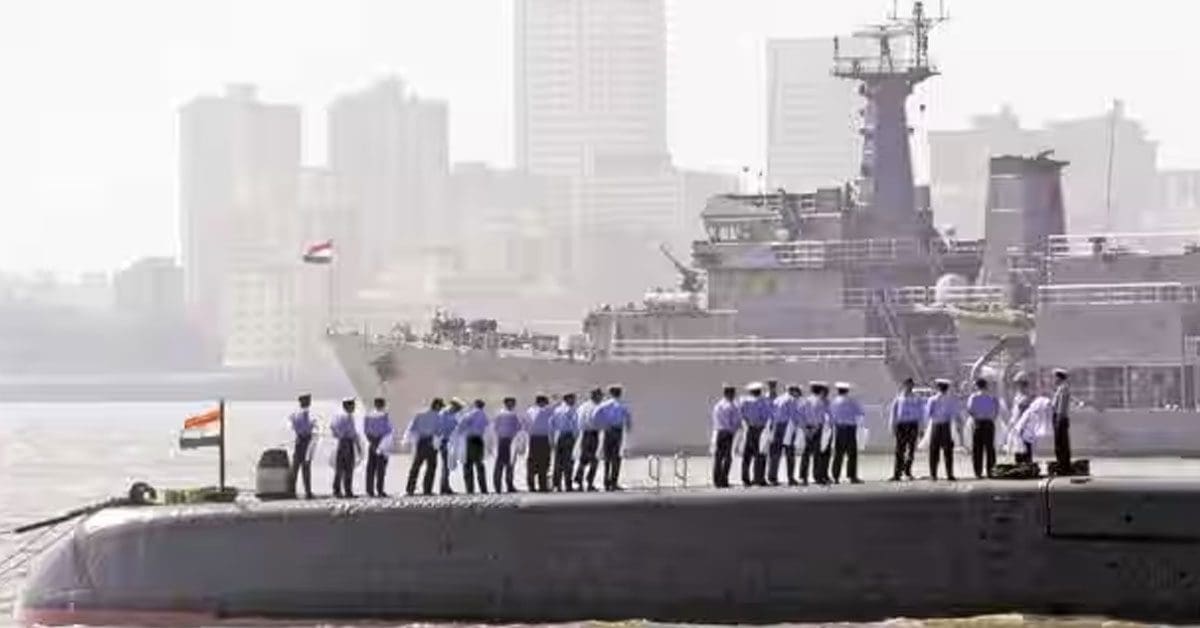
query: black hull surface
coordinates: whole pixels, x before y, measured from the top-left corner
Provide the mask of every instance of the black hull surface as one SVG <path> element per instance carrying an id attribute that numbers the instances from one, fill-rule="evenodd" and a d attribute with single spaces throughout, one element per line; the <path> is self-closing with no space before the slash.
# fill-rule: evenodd
<path id="1" fill-rule="evenodd" d="M 110 510 L 91 517 L 39 562 L 27 583 L 17 614 L 25 623 L 210 623 L 222 619 L 372 619 L 525 622 L 644 618 L 671 622 L 750 623 L 960 616 L 1005 612 L 1086 615 L 1179 622 L 1200 620 L 1200 482 L 1097 480 L 845 486 L 828 489 L 693 490 L 591 495 L 536 495 L 161 507 Z"/>

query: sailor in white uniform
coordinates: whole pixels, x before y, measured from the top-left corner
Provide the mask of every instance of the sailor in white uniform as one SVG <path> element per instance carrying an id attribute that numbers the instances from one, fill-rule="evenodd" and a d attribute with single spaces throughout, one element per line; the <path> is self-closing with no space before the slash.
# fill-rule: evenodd
<path id="1" fill-rule="evenodd" d="M 889 426 L 895 437 L 894 469 L 891 481 L 900 481 L 902 474 L 910 480 L 913 479 L 912 468 L 918 440 L 920 427 L 925 415 L 925 401 L 913 392 L 915 381 L 911 378 L 905 378 L 901 392 L 893 399 L 888 412 Z"/>
<path id="2" fill-rule="evenodd" d="M 296 485 L 298 478 L 302 477 L 306 499 L 313 499 L 311 484 L 311 459 L 309 455 L 315 428 L 315 422 L 311 415 L 311 394 L 303 394 L 298 397 L 299 408 L 290 415 L 289 422 L 295 436 L 291 469 L 291 480 L 292 494 L 297 496 Z"/>
<path id="3" fill-rule="evenodd" d="M 957 396 L 950 392 L 951 382 L 945 379 L 939 379 L 935 382 L 937 391 L 926 403 L 926 419 L 929 425 L 930 435 L 929 445 L 930 449 L 929 457 L 930 479 L 936 482 L 939 457 L 944 457 L 947 479 L 955 482 L 953 469 L 954 441 L 952 429 L 958 428 L 961 432 L 962 408 Z"/>
<path id="4" fill-rule="evenodd" d="M 851 384 L 844 382 L 836 383 L 837 395 L 830 405 L 830 419 L 835 429 L 834 440 L 834 454 L 832 464 L 832 475 L 834 483 L 839 483 L 844 458 L 846 461 L 847 478 L 854 484 L 861 484 L 862 480 L 858 476 L 857 469 L 858 439 L 857 435 L 864 419 L 864 410 L 860 403 L 850 394 Z"/>
<path id="5" fill-rule="evenodd" d="M 990 393 L 987 379 L 980 378 L 976 382 L 976 391 L 968 398 L 966 411 L 972 422 L 972 459 L 974 474 L 977 479 L 993 477 L 996 460 L 995 442 L 996 436 L 996 423 L 1001 413 L 1001 405 L 998 399 Z"/>
<path id="6" fill-rule="evenodd" d="M 1071 396 L 1068 382 L 1069 376 L 1067 369 L 1057 368 L 1054 371 L 1055 388 L 1052 399 L 1055 458 L 1060 475 L 1071 475 L 1071 446 L 1069 433 L 1070 427 L 1069 415 L 1071 403 Z"/>
<path id="7" fill-rule="evenodd" d="M 406 441 L 414 442 L 414 453 L 407 479 L 406 492 L 410 496 L 415 493 L 418 476 L 424 466 L 423 491 L 425 495 L 432 495 L 437 467 L 438 448 L 435 441 L 441 428 L 441 414 L 445 405 L 441 398 L 436 398 L 431 401 L 429 409 L 416 415 L 406 429 Z"/>
<path id="8" fill-rule="evenodd" d="M 527 487 L 529 491 L 549 492 L 549 476 L 551 456 L 551 444 L 553 408 L 547 395 L 540 394 L 535 397 L 535 404 L 527 409 L 524 429 L 529 437 L 529 448 L 526 463 L 526 471 Z"/>
<path id="9" fill-rule="evenodd" d="M 793 384 L 788 387 L 786 394 L 779 397 L 775 402 L 775 420 L 784 424 L 784 432 L 782 448 L 782 452 L 786 468 L 787 486 L 793 486 L 799 485 L 795 476 L 796 458 L 796 442 L 803 429 L 804 410 L 805 402 L 802 389 L 799 385 Z"/>
<path id="10" fill-rule="evenodd" d="M 333 488 L 335 497 L 353 498 L 353 474 L 360 446 L 353 415 L 355 408 L 355 400 L 351 398 L 345 398 L 342 403 L 343 411 L 334 417 L 331 426 L 332 433 L 337 442 Z"/>
<path id="11" fill-rule="evenodd" d="M 769 401 L 763 397 L 763 385 L 757 381 L 746 386 L 748 394 L 739 400 L 739 407 L 746 430 L 742 454 L 741 474 L 743 486 L 766 486 L 765 463 L 761 449 L 761 437 L 769 422 L 773 409 Z M 753 477 L 750 475 L 753 468 Z"/>
<path id="12" fill-rule="evenodd" d="M 726 384 L 723 389 L 722 398 L 715 403 L 712 411 L 713 447 L 713 485 L 718 488 L 729 488 L 729 475 L 732 465 L 733 442 L 741 424 L 741 414 L 736 402 L 736 387 Z"/>
<path id="13" fill-rule="evenodd" d="M 439 414 L 439 425 L 437 434 L 438 440 L 438 448 L 442 464 L 440 488 L 440 495 L 453 495 L 450 478 L 451 464 L 452 439 L 456 436 L 459 421 L 465 405 L 461 399 L 452 397 L 448 406 Z"/>
<path id="14" fill-rule="evenodd" d="M 1033 463 L 1033 447 L 1034 437 L 1027 438 L 1021 432 L 1022 418 L 1034 400 L 1034 396 L 1031 392 L 1028 376 L 1022 371 L 1014 377 L 1014 384 L 1016 388 L 1012 402 L 1012 412 L 1009 423 L 1019 443 L 1019 447 L 1013 450 L 1016 465 Z M 1010 436 L 1011 443 L 1014 437 Z"/>
<path id="15" fill-rule="evenodd" d="M 785 445 L 785 439 L 788 435 L 790 420 L 783 415 L 786 410 L 784 406 L 789 398 L 786 394 L 778 395 L 778 382 L 770 379 L 767 383 L 767 400 L 770 404 L 770 416 L 767 428 L 768 437 L 766 467 L 767 483 L 772 486 L 779 486 L 779 468 L 783 457 Z"/>
<path id="16" fill-rule="evenodd" d="M 600 428 L 596 421 L 596 412 L 599 406 L 603 401 L 603 390 L 595 387 L 590 394 L 590 398 L 579 406 L 577 414 L 580 433 L 580 449 L 579 464 L 574 479 L 575 484 L 580 491 L 585 490 L 584 480 L 586 475 L 586 491 L 595 491 L 594 479 L 598 469 L 600 436 Z"/>

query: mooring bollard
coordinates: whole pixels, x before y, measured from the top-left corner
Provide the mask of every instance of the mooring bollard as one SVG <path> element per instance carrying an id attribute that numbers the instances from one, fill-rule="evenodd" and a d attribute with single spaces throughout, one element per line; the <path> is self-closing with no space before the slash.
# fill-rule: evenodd
<path id="1" fill-rule="evenodd" d="M 686 452 L 677 452 L 673 458 L 674 476 L 682 488 L 687 488 L 688 484 L 688 472 L 689 458 Z"/>
<path id="2" fill-rule="evenodd" d="M 653 481 L 656 490 L 661 488 L 661 457 L 653 455 L 647 458 L 648 470 L 648 474 Z"/>

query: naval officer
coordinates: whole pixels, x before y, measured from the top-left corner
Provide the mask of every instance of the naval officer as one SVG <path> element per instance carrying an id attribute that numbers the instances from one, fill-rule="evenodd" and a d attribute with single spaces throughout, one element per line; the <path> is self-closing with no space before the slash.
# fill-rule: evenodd
<path id="1" fill-rule="evenodd" d="M 766 469 L 767 483 L 772 486 L 779 486 L 779 469 L 783 456 L 786 444 L 785 439 L 789 436 L 790 416 L 788 407 L 790 398 L 788 394 L 778 395 L 778 382 L 770 379 L 767 386 L 767 400 L 771 406 L 771 411 L 767 428 L 768 437 Z"/>
<path id="2" fill-rule="evenodd" d="M 415 441 L 413 457 L 407 478 L 406 493 L 411 496 L 415 493 L 417 480 L 423 466 L 424 467 L 423 492 L 426 496 L 432 494 L 437 467 L 437 446 L 435 442 L 440 429 L 442 411 L 445 405 L 441 398 L 434 398 L 431 402 L 428 410 L 417 414 L 410 423 L 406 431 L 406 440 Z"/>
<path id="3" fill-rule="evenodd" d="M 571 493 L 574 489 L 573 479 L 574 465 L 574 450 L 578 428 L 576 402 L 576 396 L 574 392 L 564 394 L 561 402 L 555 409 L 551 422 L 554 446 L 554 457 L 552 479 L 553 490 L 560 492 L 565 490 Z"/>
<path id="4" fill-rule="evenodd" d="M 860 403 L 850 394 L 851 384 L 844 382 L 836 383 L 837 395 L 830 405 L 830 420 L 834 427 L 834 455 L 832 463 L 832 474 L 834 483 L 839 483 L 844 458 L 846 461 L 847 478 L 854 484 L 863 483 L 857 474 L 858 432 L 864 418 L 864 410 Z"/>
<path id="5" fill-rule="evenodd" d="M 1001 408 L 999 400 L 989 392 L 989 385 L 986 379 L 980 378 L 975 381 L 976 390 L 967 400 L 967 413 L 973 423 L 972 442 L 972 460 L 975 477 L 979 479 L 985 476 L 989 478 L 993 477 L 996 460 L 995 444 L 996 424 Z"/>
<path id="6" fill-rule="evenodd" d="M 776 410 L 777 420 L 784 422 L 785 430 L 784 441 L 782 445 L 782 451 L 785 462 L 788 486 L 796 486 L 798 483 L 795 477 L 796 455 L 796 440 L 803 431 L 804 410 L 805 402 L 802 389 L 799 385 L 793 384 L 788 387 L 787 392 L 776 401 Z"/>
<path id="7" fill-rule="evenodd" d="M 297 496 L 296 487 L 298 478 L 302 477 L 306 499 L 312 499 L 313 495 L 311 487 L 311 460 L 309 453 L 313 438 L 315 423 L 311 415 L 311 394 L 303 394 L 298 397 L 299 408 L 290 415 L 289 421 L 295 437 L 291 469 L 291 480 L 292 494 Z"/>
<path id="8" fill-rule="evenodd" d="M 484 437 L 488 428 L 489 422 L 485 409 L 486 403 L 481 399 L 475 399 L 472 409 L 464 413 L 459 425 L 459 431 L 464 436 L 466 448 L 464 465 L 462 471 L 463 480 L 467 493 L 474 495 L 476 480 L 481 493 L 487 494 L 486 470 L 484 465 L 485 447 Z"/>
<path id="9" fill-rule="evenodd" d="M 335 457 L 335 474 L 333 484 L 333 490 L 335 497 L 341 497 L 350 498 L 354 497 L 352 488 L 353 480 L 353 473 L 360 445 L 353 415 L 355 408 L 355 399 L 347 398 L 342 401 L 342 412 L 335 416 L 331 425 L 332 436 L 337 440 L 337 447 Z"/>
<path id="10" fill-rule="evenodd" d="M 525 430 L 529 437 L 529 448 L 526 463 L 526 475 L 528 490 L 532 491 L 545 492 L 549 491 L 549 467 L 551 455 L 551 420 L 553 416 L 553 410 L 546 395 L 540 394 L 535 397 L 535 403 L 526 412 Z"/>
<path id="11" fill-rule="evenodd" d="M 1070 426 L 1069 414 L 1071 402 L 1071 396 L 1068 382 L 1069 376 L 1067 370 L 1057 367 L 1054 371 L 1055 388 L 1052 399 L 1052 420 L 1054 435 L 1054 444 L 1055 456 L 1060 475 L 1071 475 L 1071 448 L 1069 432 Z"/>
<path id="12" fill-rule="evenodd" d="M 823 450 L 823 432 L 827 429 L 829 408 L 828 403 L 828 386 L 823 382 L 815 381 L 810 383 L 810 395 L 806 398 L 802 407 L 801 421 L 803 428 L 803 448 L 800 461 L 800 483 L 806 487 L 809 482 L 809 469 L 811 463 L 813 481 L 822 485 L 828 483 L 828 471 Z"/>
<path id="13" fill-rule="evenodd" d="M 514 440 L 522 430 L 522 423 L 516 412 L 517 399 L 513 397 L 506 397 L 503 401 L 503 409 L 495 415 L 493 420 L 494 426 L 494 431 L 497 441 L 497 451 L 493 474 L 493 484 L 497 493 L 505 490 L 511 493 L 516 491 L 513 481 L 513 444 Z"/>
<path id="14" fill-rule="evenodd" d="M 365 416 L 363 422 L 363 431 L 368 443 L 366 471 L 366 491 L 369 496 L 387 497 L 384 489 L 387 464 L 388 460 L 387 456 L 378 452 L 379 446 L 383 439 L 394 431 L 389 415 L 385 409 L 386 401 L 382 398 L 375 398 L 373 403 L 374 409 Z"/>
<path id="15" fill-rule="evenodd" d="M 939 378 L 935 383 L 937 392 L 926 402 L 926 418 L 930 432 L 929 455 L 930 479 L 936 482 L 939 457 L 944 455 L 947 480 L 955 481 L 953 469 L 954 443 L 952 429 L 961 425 L 962 411 L 958 398 L 950 392 L 951 381 Z"/>
<path id="16" fill-rule="evenodd" d="M 893 400 L 889 408 L 889 426 L 895 437 L 894 469 L 891 481 L 900 481 L 902 476 L 913 479 L 912 469 L 921 422 L 924 417 L 925 409 L 925 402 L 914 393 L 914 379 L 906 378 L 902 385 L 902 390 Z"/>
<path id="17" fill-rule="evenodd" d="M 718 488 L 729 488 L 729 475 L 732 465 L 732 456 L 733 442 L 741 424 L 740 411 L 736 403 L 736 387 L 727 384 L 723 389 L 722 398 L 715 403 L 712 411 L 713 447 L 713 485 Z"/>
<path id="18" fill-rule="evenodd" d="M 1014 379 L 1014 384 L 1016 388 L 1012 402 L 1012 413 L 1010 417 L 1010 429 L 1017 430 L 1021 424 L 1020 420 L 1032 404 L 1034 398 L 1030 390 L 1030 385 L 1028 377 L 1024 372 L 1019 372 Z M 1033 437 L 1027 438 L 1022 433 L 1019 438 L 1021 449 L 1014 449 L 1015 464 L 1031 464 L 1033 460 Z"/>
<path id="19" fill-rule="evenodd" d="M 579 464 L 574 479 L 575 484 L 580 491 L 585 490 L 584 478 L 586 474 L 586 491 L 595 491 L 594 481 L 598 466 L 598 455 L 600 439 L 600 432 L 596 420 L 596 410 L 603 400 L 603 390 L 595 387 L 590 394 L 590 398 L 579 406 L 577 414 L 580 433 L 580 451 Z"/>
<path id="20" fill-rule="evenodd" d="M 746 386 L 748 394 L 739 401 L 739 408 L 747 430 L 742 453 L 742 482 L 745 487 L 766 485 L 764 474 L 765 465 L 758 462 L 762 456 L 760 443 L 762 433 L 769 421 L 772 411 L 770 404 L 763 396 L 763 385 L 757 381 Z M 755 475 L 751 476 L 752 467 Z"/>
<path id="21" fill-rule="evenodd" d="M 437 434 L 439 455 L 441 459 L 440 490 L 440 495 L 453 495 L 450 479 L 451 463 L 450 456 L 452 444 L 451 440 L 456 436 L 459 420 L 465 405 L 460 398 L 452 398 L 447 406 L 440 414 Z"/>
<path id="22" fill-rule="evenodd" d="M 605 491 L 618 491 L 623 490 L 619 482 L 622 458 L 622 448 L 625 434 L 632 430 L 632 417 L 627 405 L 622 400 L 623 388 L 619 385 L 611 385 L 609 389 L 609 396 L 597 410 L 598 421 L 603 430 L 604 480 Z"/>

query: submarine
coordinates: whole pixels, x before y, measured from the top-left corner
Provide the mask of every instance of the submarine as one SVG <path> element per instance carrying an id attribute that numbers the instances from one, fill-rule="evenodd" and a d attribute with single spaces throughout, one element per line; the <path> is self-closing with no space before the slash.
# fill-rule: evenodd
<path id="1" fill-rule="evenodd" d="M 1056 478 L 1046 480 L 868 485 L 734 491 L 706 488 L 649 490 L 599 494 L 526 494 L 115 507 L 85 517 L 35 564 L 15 607 L 16 620 L 27 625 L 201 625 L 252 620 L 553 622 L 640 619 L 711 624 L 882 620 L 897 617 L 957 617 L 996 613 L 1063 614 L 1184 623 L 1200 621 L 1200 480 Z"/>

